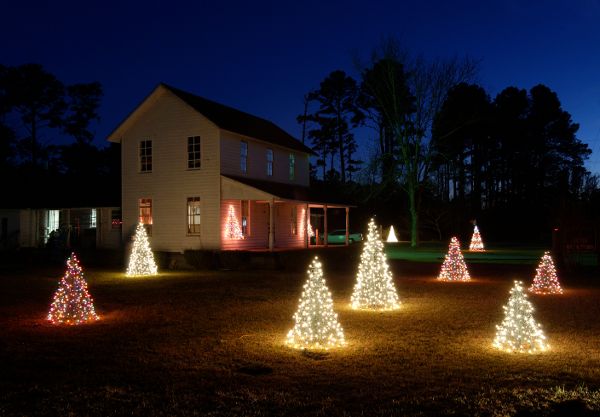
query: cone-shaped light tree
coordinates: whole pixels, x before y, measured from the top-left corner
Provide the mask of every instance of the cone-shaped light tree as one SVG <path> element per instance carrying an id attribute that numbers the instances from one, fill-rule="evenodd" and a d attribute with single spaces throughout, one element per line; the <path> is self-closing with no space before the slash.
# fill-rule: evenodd
<path id="1" fill-rule="evenodd" d="M 99 317 L 96 313 L 94 307 L 93 300 L 88 291 L 86 282 L 84 278 L 82 269 L 76 256 L 73 252 L 67 261 L 67 269 L 60 282 L 59 287 L 55 293 L 47 318 L 50 321 L 54 324 L 65 324 L 74 325 L 97 321 Z"/>
<path id="2" fill-rule="evenodd" d="M 302 349 L 328 349 L 345 345 L 345 340 L 343 330 L 338 321 L 338 315 L 334 312 L 332 297 L 324 280 L 321 262 L 315 257 L 308 269 L 308 279 L 304 285 L 298 309 L 294 315 L 295 325 L 288 333 L 286 343 L 292 347 Z"/>
<path id="3" fill-rule="evenodd" d="M 386 241 L 389 243 L 393 243 L 398 242 L 398 241 L 393 225 L 391 225 L 389 231 L 388 236 Z"/>
<path id="4" fill-rule="evenodd" d="M 555 266 L 552 258 L 549 252 L 547 250 L 542 257 L 539 266 L 537 267 L 536 274 L 534 278 L 532 286 L 529 289 L 530 292 L 537 294 L 562 294 L 563 291 L 558 280 Z"/>
<path id="5" fill-rule="evenodd" d="M 139 223 L 136 228 L 136 232 L 133 239 L 133 244 L 130 255 L 128 268 L 126 274 L 128 276 L 134 276 L 157 275 L 157 267 L 148 241 L 148 237 L 143 223 Z"/>
<path id="6" fill-rule="evenodd" d="M 502 323 L 497 326 L 497 331 L 493 346 L 499 349 L 510 352 L 529 353 L 533 353 L 547 350 L 549 347 L 540 325 L 533 318 L 533 308 L 527 297 L 521 282 L 516 280 L 514 286 L 510 292 L 510 297 L 507 305 L 503 307 L 505 313 L 505 317 Z"/>
<path id="7" fill-rule="evenodd" d="M 438 279 L 442 281 L 470 281 L 470 276 L 460 248 L 460 243 L 456 237 L 452 237 L 450 243 L 448 252 L 445 257 Z"/>
<path id="8" fill-rule="evenodd" d="M 351 299 L 352 309 L 394 310 L 399 308 L 400 304 L 396 289 L 393 282 L 392 277 L 384 250 L 384 245 L 379 234 L 378 229 L 373 219 L 371 219 L 368 225 L 368 230 L 367 239 L 364 244 L 358 271 L 357 275 L 357 279 Z"/>
<path id="9" fill-rule="evenodd" d="M 481 236 L 478 228 L 476 224 L 474 227 L 474 231 L 472 237 L 469 248 L 470 251 L 480 251 L 478 252 L 485 251 L 485 250 L 481 237 Z"/>
<path id="10" fill-rule="evenodd" d="M 235 212 L 234 205 L 229 205 L 228 215 L 225 226 L 225 235 L 227 239 L 234 240 L 239 240 L 244 239 L 244 236 Z"/>

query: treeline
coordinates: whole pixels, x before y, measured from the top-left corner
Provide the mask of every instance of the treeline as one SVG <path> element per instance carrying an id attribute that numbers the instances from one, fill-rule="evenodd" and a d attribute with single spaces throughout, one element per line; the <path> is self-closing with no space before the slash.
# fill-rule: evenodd
<path id="1" fill-rule="evenodd" d="M 526 239 L 541 241 L 549 238 L 550 230 L 565 222 L 573 207 L 588 207 L 597 193 L 597 178 L 585 169 L 584 163 L 592 151 L 577 136 L 578 126 L 563 108 L 557 95 L 548 86 L 538 85 L 528 90 L 508 86 L 493 98 L 475 81 L 477 63 L 469 59 L 431 60 L 413 58 L 391 41 L 374 53 L 369 64 L 361 67 L 359 80 L 338 69 L 325 77 L 318 88 L 305 95 L 304 110 L 297 120 L 302 125 L 303 139 L 309 142 L 317 154 L 312 172 L 314 184 L 343 192 L 365 211 L 364 216 L 377 213 L 387 224 L 396 224 L 409 230 L 412 245 L 417 245 L 420 232 L 427 238 L 444 238 L 472 227 L 472 221 L 488 222 L 487 230 L 500 240 L 517 239 L 516 233 L 524 227 L 529 230 Z M 364 161 L 357 157 L 357 132 L 373 151 Z M 365 127 L 371 128 L 365 136 Z"/>
<path id="2" fill-rule="evenodd" d="M 108 205 L 120 205 L 120 152 L 117 146 L 98 148 L 92 143 L 95 134 L 92 128 L 94 122 L 99 120 L 98 109 L 102 95 L 101 85 L 96 82 L 66 85 L 38 64 L 26 64 L 18 66 L 0 66 L 0 175 L 5 178 L 3 208 L 46 207 L 66 207 Z"/>

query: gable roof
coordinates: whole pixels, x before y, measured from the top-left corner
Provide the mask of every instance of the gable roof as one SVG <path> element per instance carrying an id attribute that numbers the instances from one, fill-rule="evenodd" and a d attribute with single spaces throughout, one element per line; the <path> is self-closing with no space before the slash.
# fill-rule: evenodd
<path id="1" fill-rule="evenodd" d="M 311 149 L 270 121 L 258 117 L 224 105 L 193 94 L 165 84 L 161 82 L 161 85 L 170 91 L 221 129 L 257 139 L 280 146 L 311 154 L 315 154 Z"/>

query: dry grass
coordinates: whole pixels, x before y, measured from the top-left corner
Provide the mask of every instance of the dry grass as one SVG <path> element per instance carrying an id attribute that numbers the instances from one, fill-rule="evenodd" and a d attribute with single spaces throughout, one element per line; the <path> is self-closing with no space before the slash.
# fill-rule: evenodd
<path id="1" fill-rule="evenodd" d="M 562 276 L 566 291 L 562 296 L 530 297 L 551 346 L 550 352 L 528 356 L 505 354 L 490 347 L 514 278 L 530 281 L 530 266 L 475 265 L 471 272 L 475 279 L 469 283 L 441 283 L 434 281 L 440 265 L 403 263 L 392 265 L 402 304 L 400 311 L 383 313 L 355 312 L 348 305 L 354 282 L 353 274 L 325 272 L 349 346 L 328 353 L 293 351 L 283 344 L 306 276 L 301 273 L 263 272 L 169 272 L 150 279 L 127 279 L 121 273 L 84 269 L 102 321 L 79 327 L 54 327 L 43 320 L 62 270 L 25 269 L 20 272 L 1 272 L 0 288 L 0 415 L 169 415 L 492 415 L 550 415 L 561 406 L 591 410 L 600 410 L 600 290 L 595 282 Z"/>

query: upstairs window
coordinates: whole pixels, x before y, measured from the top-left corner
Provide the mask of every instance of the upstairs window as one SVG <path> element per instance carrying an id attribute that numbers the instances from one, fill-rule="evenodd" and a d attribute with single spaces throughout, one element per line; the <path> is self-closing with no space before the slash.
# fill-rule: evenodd
<path id="1" fill-rule="evenodd" d="M 141 140 L 140 143 L 139 152 L 140 172 L 152 172 L 152 140 Z"/>
<path id="2" fill-rule="evenodd" d="M 273 150 L 271 149 L 267 149 L 266 153 L 267 165 L 267 176 L 272 176 L 273 174 Z"/>
<path id="3" fill-rule="evenodd" d="M 152 235 L 152 226 L 153 222 L 152 215 L 152 199 L 148 198 L 143 198 L 139 200 L 139 222 L 145 226 L 148 235 Z"/>
<path id="4" fill-rule="evenodd" d="M 289 178 L 291 181 L 295 180 L 295 155 L 293 154 L 289 154 Z"/>
<path id="5" fill-rule="evenodd" d="M 240 168 L 242 173 L 246 173 L 247 171 L 247 165 L 248 147 L 248 143 L 244 141 L 241 141 L 240 145 Z"/>
<path id="6" fill-rule="evenodd" d="M 201 167 L 201 143 L 200 136 L 187 137 L 188 166 L 188 169 L 197 169 Z"/>
<path id="7" fill-rule="evenodd" d="M 187 234 L 200 234 L 201 220 L 201 214 L 200 197 L 188 197 L 187 200 Z"/>

